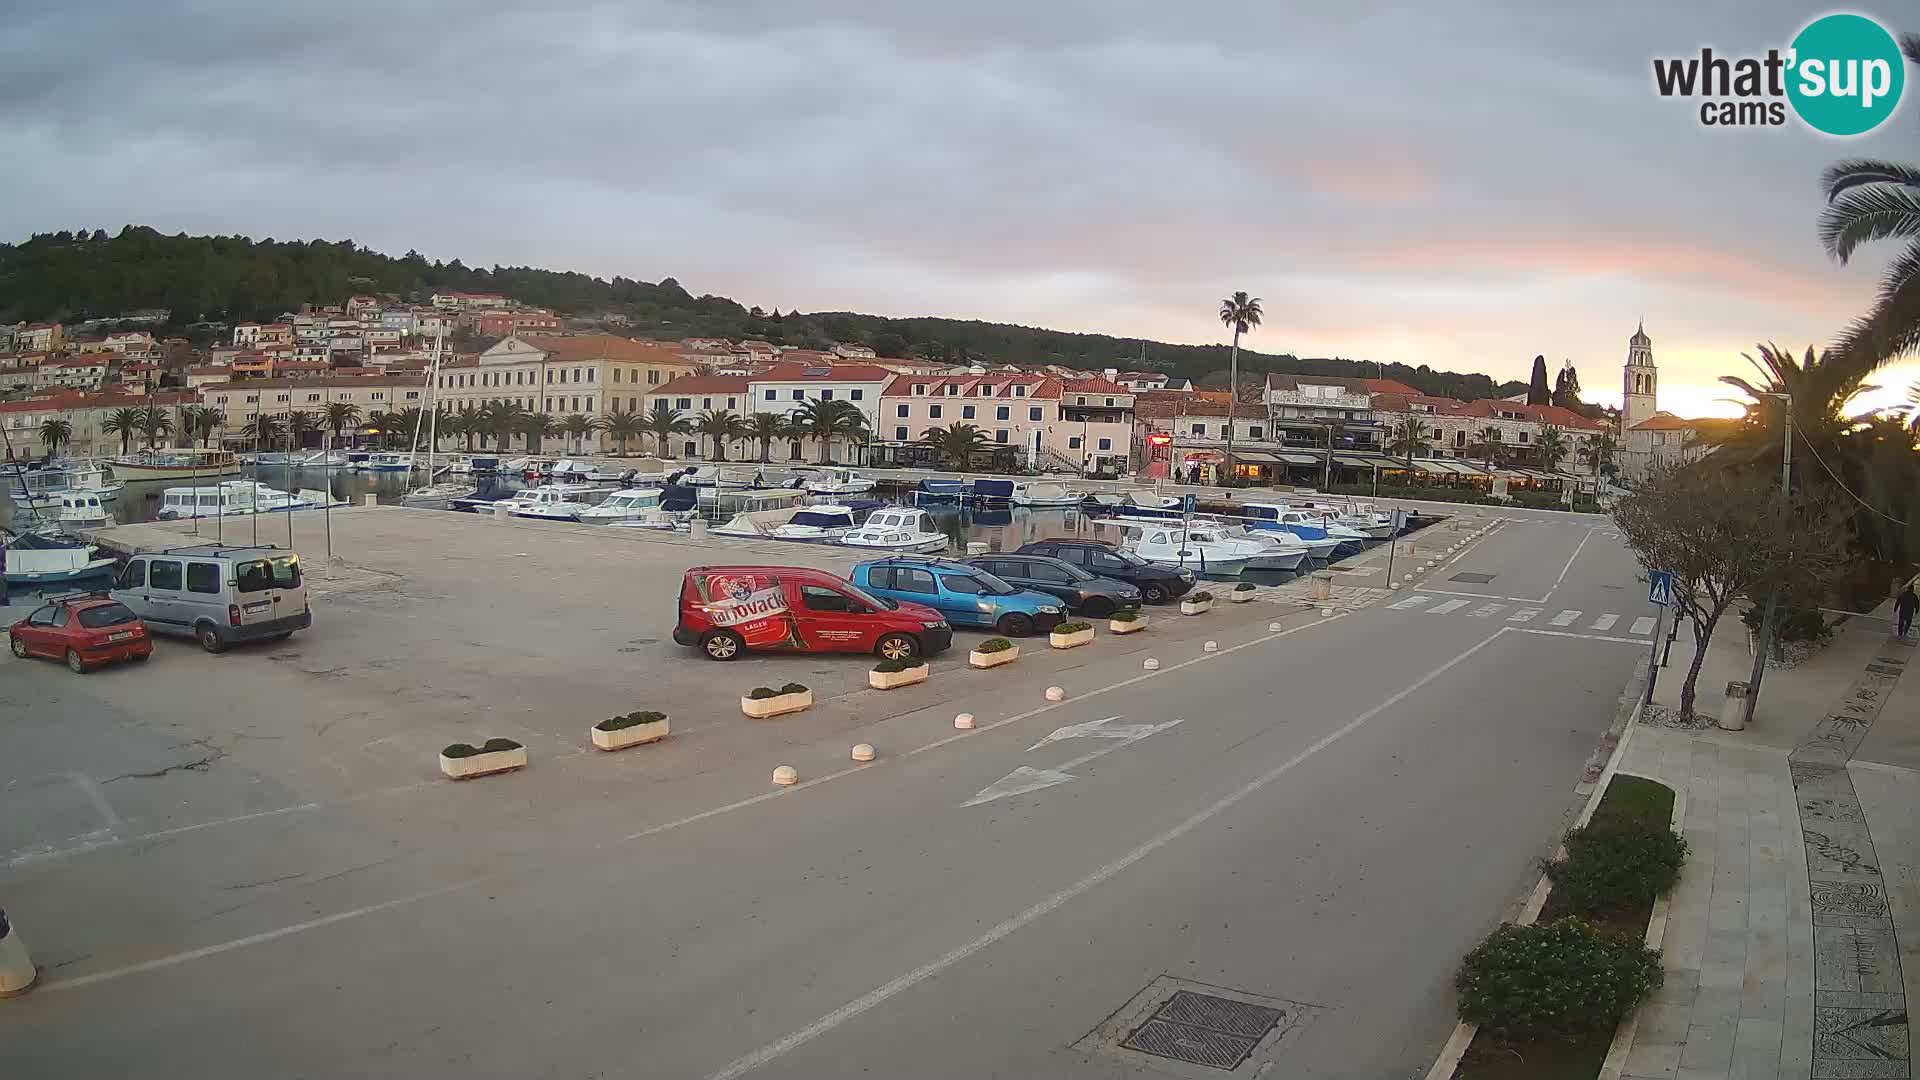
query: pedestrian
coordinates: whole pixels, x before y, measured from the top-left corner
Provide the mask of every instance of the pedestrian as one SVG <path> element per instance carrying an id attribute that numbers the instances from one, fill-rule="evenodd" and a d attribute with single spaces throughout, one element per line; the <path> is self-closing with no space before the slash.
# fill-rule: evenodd
<path id="1" fill-rule="evenodd" d="M 1914 583 L 1910 581 L 1895 600 L 1895 609 L 1897 617 L 1898 634 L 1903 639 L 1909 636 L 1915 616 L 1916 610 L 1920 608 L 1920 595 L 1916 595 Z"/>

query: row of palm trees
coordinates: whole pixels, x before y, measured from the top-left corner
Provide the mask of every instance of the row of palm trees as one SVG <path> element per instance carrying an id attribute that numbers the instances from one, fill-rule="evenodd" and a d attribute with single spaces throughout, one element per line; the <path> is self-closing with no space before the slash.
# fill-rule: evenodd
<path id="1" fill-rule="evenodd" d="M 615 441 L 619 453 L 625 455 L 629 441 L 651 435 L 658 455 L 672 457 L 674 438 L 692 435 L 711 446 L 711 460 L 725 461 L 728 444 L 739 442 L 758 443 L 760 462 L 770 462 L 773 443 L 783 439 L 796 446 L 812 439 L 817 445 L 821 464 L 830 463 L 833 439 L 862 440 L 871 436 L 870 424 L 856 405 L 842 400 L 809 401 L 790 414 L 755 413 L 744 415 L 712 408 L 690 416 L 659 399 L 644 413 L 615 409 L 598 416 L 576 413 L 557 418 L 505 400 L 441 411 L 436 429 L 463 440 L 468 451 L 490 437 L 502 453 L 510 449 L 510 439 L 519 436 L 530 453 L 547 437 L 566 436 L 577 451 L 589 436 L 604 433 Z"/>

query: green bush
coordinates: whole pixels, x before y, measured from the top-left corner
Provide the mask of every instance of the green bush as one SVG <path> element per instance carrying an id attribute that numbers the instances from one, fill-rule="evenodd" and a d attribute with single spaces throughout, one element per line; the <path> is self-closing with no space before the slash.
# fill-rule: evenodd
<path id="1" fill-rule="evenodd" d="M 797 684 L 788 684 L 788 686 L 777 689 L 766 687 L 756 687 L 747 694 L 748 698 L 755 700 L 762 700 L 787 694 L 803 692 L 806 688 Z"/>
<path id="2" fill-rule="evenodd" d="M 524 745 L 514 740 L 506 738 L 493 738 L 488 740 L 480 747 L 480 752 L 489 753 L 522 749 Z"/>
<path id="3" fill-rule="evenodd" d="M 444 748 L 442 752 L 443 756 L 456 759 L 471 756 L 481 752 L 478 748 L 466 743 L 455 743 Z"/>
<path id="4" fill-rule="evenodd" d="M 1460 1018 L 1512 1039 L 1549 1035 L 1573 1036 L 1609 1031 L 1646 996 L 1661 985 L 1663 974 L 1659 953 L 1631 939 L 1613 935 L 1580 918 L 1566 918 L 1541 926 L 1502 925 L 1466 956 L 1456 976 Z"/>
<path id="5" fill-rule="evenodd" d="M 988 638 L 975 647 L 974 651 L 985 654 L 992 654 L 1007 651 L 1013 648 L 1013 644 L 1009 639 L 1002 637 Z"/>
<path id="6" fill-rule="evenodd" d="M 1616 821 L 1572 829 L 1565 836 L 1567 858 L 1543 864 L 1543 871 L 1552 882 L 1557 910 L 1590 917 L 1605 917 L 1630 913 L 1643 908 L 1676 884 L 1689 847 L 1684 838 L 1674 833 L 1665 822 Z"/>
<path id="7" fill-rule="evenodd" d="M 1246 582 L 1240 582 L 1234 586 L 1233 592 L 1249 592 L 1254 591 L 1256 587 L 1252 583 Z"/>
<path id="8" fill-rule="evenodd" d="M 597 729 L 611 732 L 645 724 L 657 722 L 667 719 L 666 713 L 655 711 L 637 711 L 623 715 L 617 715 L 602 721 L 595 725 Z"/>
<path id="9" fill-rule="evenodd" d="M 810 689 L 805 685 L 791 682 L 783 685 L 780 689 L 780 694 L 793 694 L 806 693 Z"/>
<path id="10" fill-rule="evenodd" d="M 1212 601 L 1214 599 L 1213 595 L 1210 591 L 1200 590 L 1189 594 L 1185 599 L 1192 602 L 1199 603 Z"/>
<path id="11" fill-rule="evenodd" d="M 1072 634 L 1092 629 L 1091 624 L 1085 621 L 1068 621 L 1060 624 L 1053 628 L 1052 633 L 1065 634 Z"/>
<path id="12" fill-rule="evenodd" d="M 1127 623 L 1139 620 L 1143 615 L 1137 610 L 1128 609 L 1115 611 L 1110 617 L 1111 621 Z"/>
<path id="13" fill-rule="evenodd" d="M 882 673 L 896 673 L 926 666 L 925 659 L 918 657 L 908 657 L 895 660 L 884 660 L 876 664 L 871 670 Z"/>

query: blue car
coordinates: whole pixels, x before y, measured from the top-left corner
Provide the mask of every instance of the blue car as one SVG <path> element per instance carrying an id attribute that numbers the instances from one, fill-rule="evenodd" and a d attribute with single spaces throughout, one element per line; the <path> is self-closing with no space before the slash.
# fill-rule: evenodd
<path id="1" fill-rule="evenodd" d="M 859 587 L 879 597 L 931 607 L 943 614 L 951 625 L 989 628 L 1009 637 L 1049 631 L 1065 619 L 1065 610 L 1059 598 L 1038 592 L 1022 590 L 974 566 L 937 558 L 895 557 L 857 564 L 850 578 Z"/>

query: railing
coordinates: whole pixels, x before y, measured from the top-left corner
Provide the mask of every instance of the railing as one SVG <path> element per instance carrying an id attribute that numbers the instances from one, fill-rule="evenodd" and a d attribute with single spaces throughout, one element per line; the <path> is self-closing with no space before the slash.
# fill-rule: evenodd
<path id="1" fill-rule="evenodd" d="M 1268 390 L 1266 397 L 1267 403 L 1358 410 L 1371 409 L 1371 398 L 1366 395 L 1343 394 L 1330 396 L 1310 395 L 1297 390 Z"/>

